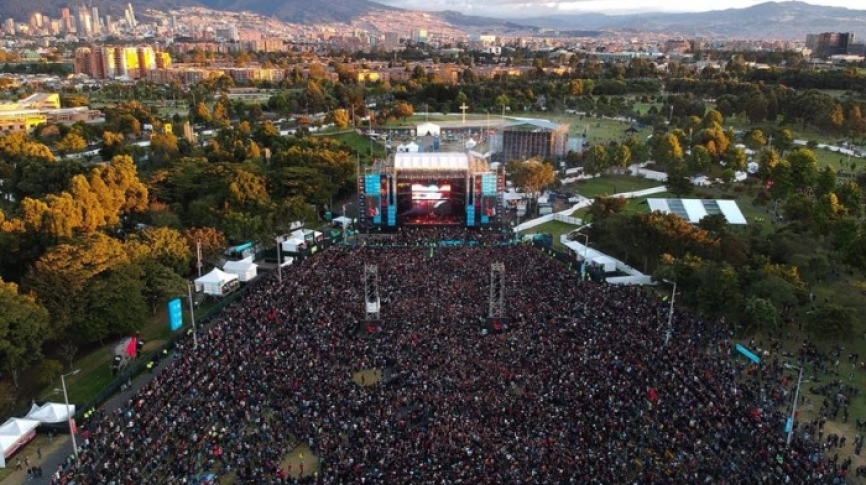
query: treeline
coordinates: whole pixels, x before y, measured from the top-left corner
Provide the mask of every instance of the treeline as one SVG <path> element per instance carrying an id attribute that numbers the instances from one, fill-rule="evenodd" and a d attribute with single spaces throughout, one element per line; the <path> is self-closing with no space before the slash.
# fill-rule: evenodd
<path id="1" fill-rule="evenodd" d="M 20 376 L 28 372 L 27 385 L 45 385 L 84 348 L 141 330 L 167 300 L 186 293 L 186 278 L 193 272 L 196 244 L 201 244 L 205 264 L 216 264 L 227 245 L 249 241 L 269 244 L 295 220 L 313 221 L 331 200 L 354 191 L 357 157 L 350 149 L 333 139 L 302 136 L 282 137 L 271 122 L 225 124 L 205 146 L 187 143 L 163 128 L 153 136 L 150 154 L 135 153 L 133 129 L 144 121 L 155 121 L 147 109 L 135 103 L 110 109 L 106 128 L 44 126 L 32 137 L 19 134 L 0 136 L 0 178 L 4 182 L 0 211 L 0 298 L 5 312 L 0 313 L 0 369 L 15 382 L 8 395 L 22 393 Z M 69 159 L 48 147 L 69 144 L 72 136 L 86 141 L 101 141 L 102 160 Z"/>

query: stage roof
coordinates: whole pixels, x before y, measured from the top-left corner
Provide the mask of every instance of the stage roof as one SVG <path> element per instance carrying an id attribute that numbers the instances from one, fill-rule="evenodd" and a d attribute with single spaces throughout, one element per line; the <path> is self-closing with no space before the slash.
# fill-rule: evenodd
<path id="1" fill-rule="evenodd" d="M 395 154 L 394 163 L 394 169 L 399 170 L 460 170 L 465 171 L 469 169 L 469 158 L 466 153 L 458 152 L 420 152 L 414 153 L 412 152 L 404 153 L 399 152 Z"/>
<path id="2" fill-rule="evenodd" d="M 737 204 L 735 200 L 695 199 L 674 199 L 648 198 L 647 201 L 651 212 L 659 211 L 663 213 L 672 213 L 694 224 L 698 223 L 703 217 L 713 214 L 723 214 L 729 224 L 740 225 L 747 224 L 747 221 Z"/>

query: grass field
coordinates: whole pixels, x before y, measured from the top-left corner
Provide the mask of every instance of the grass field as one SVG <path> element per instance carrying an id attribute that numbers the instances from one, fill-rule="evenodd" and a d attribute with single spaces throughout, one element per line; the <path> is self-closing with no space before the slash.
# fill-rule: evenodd
<path id="1" fill-rule="evenodd" d="M 377 157 L 385 157 L 385 147 L 377 141 L 374 141 L 365 136 L 354 133 L 344 133 L 333 136 L 333 137 L 349 147 L 353 151 L 358 154 L 364 159 L 368 159 L 372 148 L 372 153 Z"/>
<path id="2" fill-rule="evenodd" d="M 555 249 L 562 250 L 563 248 L 559 240 L 561 235 L 568 233 L 578 228 L 577 226 L 558 221 L 552 221 L 521 231 L 522 234 L 536 234 L 545 233 L 553 235 L 553 246 Z"/>
<path id="3" fill-rule="evenodd" d="M 568 190 L 573 190 L 583 197 L 594 198 L 599 195 L 604 194 L 612 195 L 618 193 L 629 192 L 663 186 L 664 183 L 654 180 L 628 175 L 604 175 L 593 179 L 581 180 L 566 186 Z"/>

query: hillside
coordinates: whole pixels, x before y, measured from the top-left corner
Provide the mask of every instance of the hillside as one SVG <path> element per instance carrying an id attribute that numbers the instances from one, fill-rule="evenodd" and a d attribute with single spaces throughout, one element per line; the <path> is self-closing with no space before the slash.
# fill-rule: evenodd
<path id="1" fill-rule="evenodd" d="M 730 9 L 693 13 L 653 13 L 630 15 L 578 14 L 525 18 L 521 21 L 549 28 L 565 30 L 581 29 L 592 30 L 629 30 L 655 32 L 665 32 L 687 36 L 742 38 L 790 39 L 803 40 L 806 34 L 827 31 L 854 32 L 858 38 L 866 37 L 866 10 L 854 10 L 845 8 L 817 6 L 797 1 L 783 2 L 768 2 L 741 9 Z"/>

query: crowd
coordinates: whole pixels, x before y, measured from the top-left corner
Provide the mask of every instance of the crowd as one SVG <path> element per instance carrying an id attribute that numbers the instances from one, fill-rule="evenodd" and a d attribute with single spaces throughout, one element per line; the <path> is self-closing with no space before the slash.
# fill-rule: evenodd
<path id="1" fill-rule="evenodd" d="M 787 401 L 793 383 L 785 382 L 783 365 L 770 362 L 759 376 L 733 349 L 725 328 L 677 310 L 672 339 L 664 345 L 669 305 L 639 289 L 586 282 L 555 259 L 529 245 L 426 247 L 422 231 L 411 234 L 421 247 L 342 246 L 332 248 L 290 269 L 281 282 L 265 277 L 200 333 L 197 351 L 186 343 L 169 365 L 116 412 L 97 412 L 83 425 L 81 458 L 67 461 L 51 480 L 52 485 L 186 484 L 204 472 L 235 476 L 238 484 L 294 484 L 280 464 L 294 439 L 308 443 L 321 460 L 320 471 L 299 481 L 322 484 L 804 484 L 842 484 L 847 470 L 800 430 L 789 448 L 785 443 L 784 415 L 776 410 Z M 513 324 L 502 334 L 481 333 L 488 302 L 490 265 L 495 261 L 505 263 L 508 312 Z M 363 265 L 378 264 L 382 330 L 371 336 L 354 334 L 364 310 Z M 364 369 L 383 369 L 382 383 L 360 387 L 351 376 Z"/>

